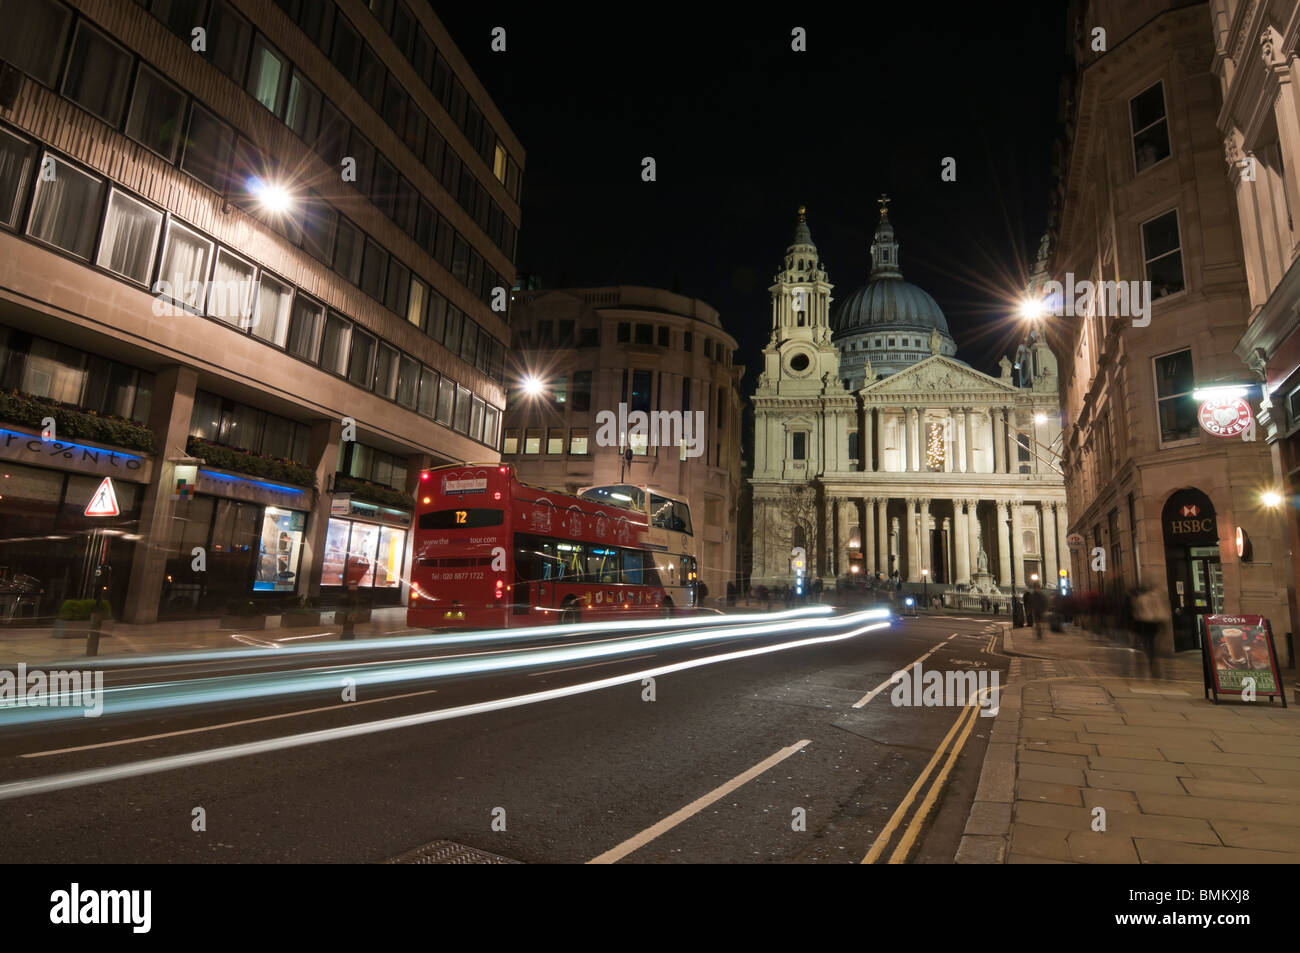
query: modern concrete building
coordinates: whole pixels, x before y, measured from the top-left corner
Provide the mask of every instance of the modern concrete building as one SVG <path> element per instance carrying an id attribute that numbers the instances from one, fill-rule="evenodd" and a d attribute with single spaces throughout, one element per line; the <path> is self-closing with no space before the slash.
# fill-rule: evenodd
<path id="1" fill-rule="evenodd" d="M 1294 555 L 1300 551 L 1297 504 L 1300 500 L 1300 332 L 1300 235 L 1291 213 L 1300 196 L 1300 90 L 1300 63 L 1297 59 L 1297 37 L 1300 32 L 1300 1 L 1274 0 L 1265 3 L 1216 0 L 1210 4 L 1212 34 L 1215 46 L 1213 69 L 1218 78 L 1223 104 L 1217 118 L 1227 164 L 1226 174 L 1235 197 L 1245 261 L 1248 295 L 1244 317 L 1247 325 L 1234 350 L 1248 368 L 1241 381 L 1264 384 L 1258 419 L 1259 435 L 1270 447 L 1273 472 L 1270 489 L 1284 504 L 1285 536 L 1277 541 L 1275 559 L 1286 555 L 1290 570 L 1287 585 L 1290 633 L 1300 632 L 1296 595 L 1299 578 Z"/>
<path id="2" fill-rule="evenodd" d="M 736 581 L 736 517 L 740 487 L 741 366 L 731 363 L 736 341 L 723 330 L 717 311 L 700 300 L 653 288 L 618 287 L 517 291 L 511 310 L 514 347 L 512 373 L 519 381 L 530 377 L 540 384 L 539 392 L 531 396 L 512 379 L 502 450 L 503 460 L 516 464 L 521 480 L 570 493 L 586 485 L 622 483 L 645 485 L 688 500 L 701 576 L 712 597 L 724 596 L 727 581 Z M 690 421 L 696 446 L 655 445 L 624 423 L 602 429 L 602 421 L 619 420 L 620 404 L 630 413 L 679 412 Z"/>
<path id="3" fill-rule="evenodd" d="M 752 585 L 785 585 L 791 582 L 791 553 L 796 546 L 806 551 L 809 574 L 820 576 L 828 587 L 852 574 L 891 576 L 957 604 L 1021 591 L 1034 580 L 1052 586 L 1065 559 L 1065 497 L 1057 456 L 1060 429 L 1055 356 L 1041 339 L 1034 340 L 1023 357 L 1024 373 L 1013 376 L 1011 361 L 1003 357 L 999 377 L 988 376 L 955 358 L 956 349 L 943 312 L 927 293 L 902 279 L 899 244 L 882 198 L 867 283 L 831 309 L 831 285 L 801 208 L 792 243 L 771 288 L 772 330 L 754 397 L 755 423 Z"/>
<path id="4" fill-rule="evenodd" d="M 372 561 L 361 586 L 382 603 L 405 597 L 413 486 L 423 465 L 498 458 L 508 290 L 513 282 L 523 150 L 425 0 L 25 0 L 4 5 L 0 46 L 0 385 L 0 616 L 55 615 L 66 600 L 104 594 L 120 620 L 149 621 L 161 615 L 209 614 L 340 592 L 349 554 Z M 83 515 L 92 498 L 117 515 Z"/>
<path id="5" fill-rule="evenodd" d="M 1225 175 L 1223 139 L 1216 125 L 1225 105 L 1216 79 L 1210 5 L 1153 0 L 1095 0 L 1072 7 L 1077 70 L 1071 87 L 1051 236 L 1050 277 L 1068 287 L 1083 281 L 1133 282 L 1127 296 L 1067 299 L 1045 323 L 1056 353 L 1062 355 L 1061 386 L 1067 424 L 1065 455 L 1071 531 L 1084 538 L 1074 562 L 1077 588 L 1103 591 L 1149 585 L 1168 595 L 1171 624 L 1164 648 L 1189 649 L 1199 644 L 1206 613 L 1261 613 L 1274 621 L 1280 653 L 1286 655 L 1287 587 L 1292 577 L 1281 517 L 1260 502 L 1273 480 L 1268 444 L 1232 427 L 1219 436 L 1207 429 L 1196 389 L 1242 379 L 1241 361 L 1234 352 L 1253 306 L 1232 181 Z M 1237 530 L 1253 542 L 1253 558 L 1238 556 Z M 1095 49 L 1091 30 L 1095 24 L 1106 24 L 1105 50 Z"/>

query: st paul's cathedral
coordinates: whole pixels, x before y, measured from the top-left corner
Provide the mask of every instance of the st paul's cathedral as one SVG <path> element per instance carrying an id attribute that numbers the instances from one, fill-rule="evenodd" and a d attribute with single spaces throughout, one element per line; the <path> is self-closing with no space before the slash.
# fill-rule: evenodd
<path id="1" fill-rule="evenodd" d="M 1059 568 L 1067 568 L 1065 491 L 1060 466 L 1061 427 L 1056 359 L 1043 340 L 1032 335 L 1016 361 L 1003 357 L 996 377 L 961 362 L 943 311 L 928 293 L 903 279 L 898 242 L 883 197 L 866 283 L 832 305 L 831 285 L 802 210 L 782 266 L 771 288 L 771 332 L 754 396 L 753 551 L 751 586 L 790 584 L 793 549 L 803 547 L 809 576 L 820 576 L 827 588 L 854 578 L 897 578 L 909 588 L 948 593 L 950 603 L 1020 591 L 1036 582 L 1053 589 Z"/>

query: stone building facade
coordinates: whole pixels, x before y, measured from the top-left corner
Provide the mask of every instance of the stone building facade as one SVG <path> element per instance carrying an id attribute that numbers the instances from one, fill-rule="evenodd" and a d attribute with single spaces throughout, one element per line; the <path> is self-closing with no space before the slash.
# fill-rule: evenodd
<path id="1" fill-rule="evenodd" d="M 1267 443 L 1248 433 L 1226 439 L 1200 426 L 1197 389 L 1242 380 L 1241 359 L 1234 353 L 1252 307 L 1233 184 L 1223 172 L 1224 141 L 1215 124 L 1224 104 L 1212 67 L 1216 58 L 1209 5 L 1153 0 L 1091 0 L 1072 7 L 1076 72 L 1066 91 L 1067 121 L 1059 158 L 1061 170 L 1052 213 L 1050 275 L 1057 282 L 1100 281 L 1149 282 L 1150 298 L 1142 308 L 1087 301 L 1045 319 L 1048 338 L 1063 361 L 1060 381 L 1067 425 L 1064 450 L 1070 525 L 1086 542 L 1073 556 L 1077 588 L 1105 592 L 1152 586 L 1167 597 L 1170 615 L 1162 636 L 1165 649 L 1194 649 L 1201 638 L 1205 614 L 1262 613 L 1283 629 L 1288 616 L 1286 590 L 1291 574 L 1280 515 L 1261 501 L 1273 478 Z M 1107 23 L 1107 50 L 1093 50 L 1091 27 Z M 1253 556 L 1237 555 L 1237 530 L 1253 542 Z"/>

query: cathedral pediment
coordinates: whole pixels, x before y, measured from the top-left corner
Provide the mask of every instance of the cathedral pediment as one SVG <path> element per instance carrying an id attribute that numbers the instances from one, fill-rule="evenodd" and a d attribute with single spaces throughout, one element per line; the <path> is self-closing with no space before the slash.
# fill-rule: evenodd
<path id="1" fill-rule="evenodd" d="M 857 392 L 866 397 L 910 394 L 929 395 L 945 393 L 1014 395 L 1022 392 L 1010 383 L 982 373 L 947 357 L 936 355 L 909 367 L 883 380 L 875 382 Z"/>

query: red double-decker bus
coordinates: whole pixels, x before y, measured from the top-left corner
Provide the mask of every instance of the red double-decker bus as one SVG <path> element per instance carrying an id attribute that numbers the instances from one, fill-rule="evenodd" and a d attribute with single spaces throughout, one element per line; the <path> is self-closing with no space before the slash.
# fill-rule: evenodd
<path id="1" fill-rule="evenodd" d="M 451 465 L 422 472 L 415 516 L 408 622 L 411 627 L 505 627 L 669 614 L 673 607 L 662 586 L 654 553 L 644 547 L 647 521 L 637 513 L 520 483 L 509 464 Z"/>

